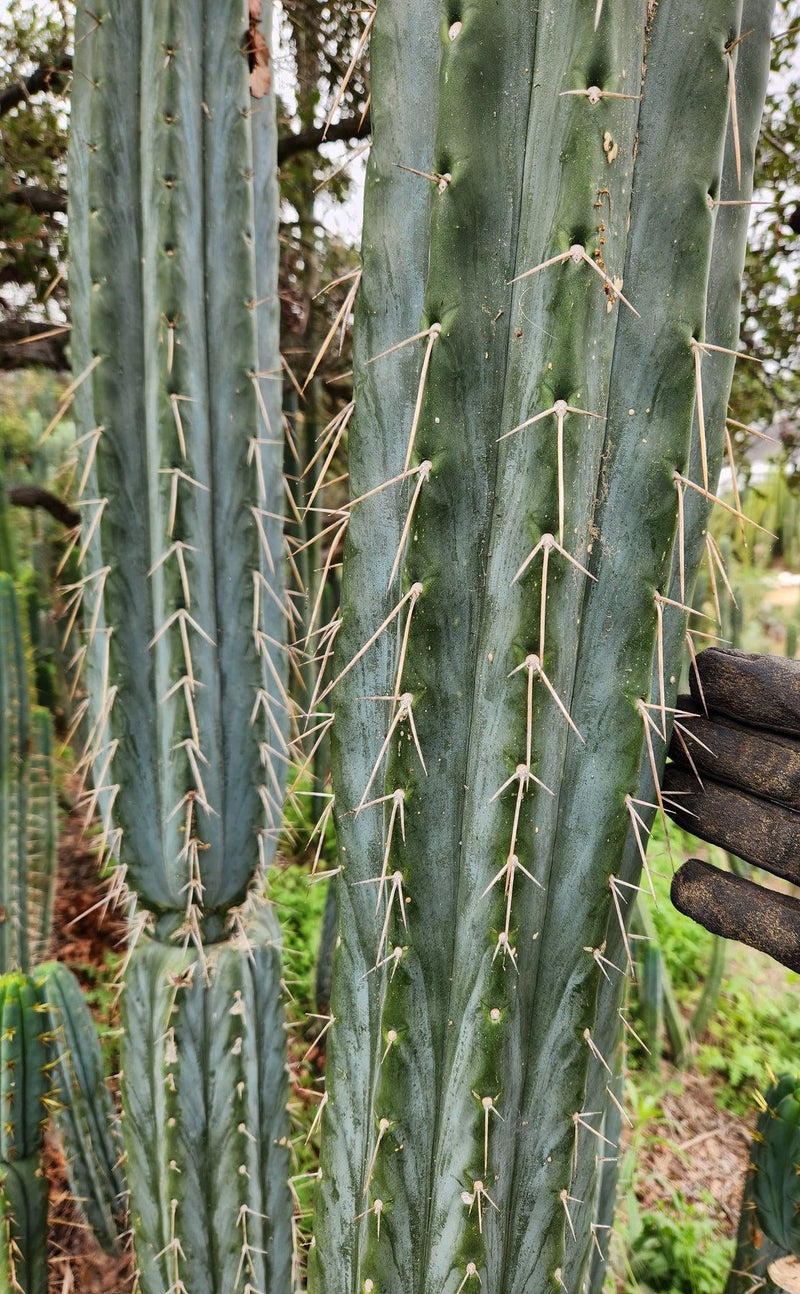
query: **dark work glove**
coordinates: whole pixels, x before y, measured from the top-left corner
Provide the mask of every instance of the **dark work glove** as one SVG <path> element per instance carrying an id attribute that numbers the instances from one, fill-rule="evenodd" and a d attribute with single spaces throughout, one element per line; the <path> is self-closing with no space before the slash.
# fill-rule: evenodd
<path id="1" fill-rule="evenodd" d="M 711 648 L 697 656 L 698 676 L 692 675 L 692 697 L 679 697 L 678 710 L 694 712 L 691 718 L 679 717 L 684 730 L 676 729 L 662 788 L 667 812 L 685 830 L 794 885 L 800 885 L 800 661 Z M 675 907 L 716 935 L 736 939 L 762 951 L 793 970 L 800 972 L 800 901 L 719 869 L 693 858 L 676 871 L 670 894 Z"/>

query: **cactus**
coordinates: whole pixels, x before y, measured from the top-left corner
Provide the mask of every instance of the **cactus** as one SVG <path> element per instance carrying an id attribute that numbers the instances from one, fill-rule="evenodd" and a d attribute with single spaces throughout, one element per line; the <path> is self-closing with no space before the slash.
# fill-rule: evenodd
<path id="1" fill-rule="evenodd" d="M 749 1170 L 745 1185 L 738 1232 L 737 1249 L 726 1289 L 727 1294 L 745 1294 L 760 1282 L 769 1291 L 775 1289 L 777 1282 L 770 1281 L 767 1270 L 773 1262 L 787 1255 L 800 1256 L 800 1195 L 798 1188 L 800 1165 L 800 1091 L 796 1077 L 782 1074 L 759 1100 L 760 1112 L 751 1145 Z"/>
<path id="2" fill-rule="evenodd" d="M 29 685 L 19 605 L 12 578 L 0 573 L 0 972 L 27 965 L 26 874 L 29 732 Z"/>
<path id="3" fill-rule="evenodd" d="M 70 189 L 71 285 L 83 520 L 79 594 L 84 627 L 81 659 L 91 704 L 87 761 L 93 768 L 88 807 L 99 811 L 105 842 L 136 909 L 123 1003 L 123 1120 L 136 1259 L 141 1294 L 287 1289 L 292 1258 L 282 997 L 276 932 L 258 897 L 280 824 L 287 745 L 286 619 L 282 577 L 282 455 L 277 278 L 278 226 L 275 101 L 270 85 L 271 0 L 149 0 L 134 6 L 105 0 L 78 6 L 71 114 Z"/>
<path id="4" fill-rule="evenodd" d="M 0 573 L 0 913 L 0 972 L 18 968 L 27 972 L 46 949 L 52 916 L 56 869 L 56 798 L 52 750 L 52 718 L 47 710 L 29 705 L 31 688 L 19 597 L 10 577 Z"/>
<path id="5" fill-rule="evenodd" d="M 332 690 L 334 777 L 340 847 L 339 932 L 311 1288 L 318 1293 L 578 1290 L 593 1246 L 598 1161 L 616 1153 L 603 1139 L 603 1113 L 614 1089 L 627 922 L 665 746 L 685 614 L 720 460 L 732 358 L 716 347 L 735 348 L 742 255 L 740 208 L 719 206 L 726 137 L 736 164 L 732 201 L 747 201 L 768 56 L 769 3 L 743 21 L 740 0 L 714 0 L 699 13 L 692 0 L 591 4 L 424 4 L 381 0 L 372 28 L 374 142 L 367 179 L 362 287 L 355 342 L 355 409 L 350 442 L 351 509 Z"/>
<path id="6" fill-rule="evenodd" d="M 119 1238 L 126 1229 L 126 1187 L 121 1167 L 122 1145 L 110 1091 L 106 1085 L 101 1051 L 94 1023 L 74 974 L 58 962 L 40 965 L 32 976 L 40 1003 L 47 1016 L 54 1060 L 52 1101 L 55 1125 L 62 1139 L 72 1195 L 101 1245 L 108 1252 L 117 1252 Z"/>
<path id="7" fill-rule="evenodd" d="M 43 1128 L 52 1104 L 52 1039 L 35 988 L 27 975 L 14 971 L 0 978 L 0 1100 L 3 1109 L 0 1130 L 0 1288 L 25 1294 L 47 1294 L 47 1213 L 48 1187 L 41 1160 Z"/>

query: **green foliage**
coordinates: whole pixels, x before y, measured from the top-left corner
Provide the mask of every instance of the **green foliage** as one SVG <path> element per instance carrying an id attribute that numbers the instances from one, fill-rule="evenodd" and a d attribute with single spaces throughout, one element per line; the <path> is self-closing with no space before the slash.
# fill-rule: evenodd
<path id="1" fill-rule="evenodd" d="M 661 1212 L 641 1211 L 628 1218 L 629 1228 L 628 1241 L 631 1282 L 625 1289 L 658 1292 L 662 1294 L 719 1294 L 731 1263 L 734 1243 L 721 1237 L 705 1208 L 684 1199 L 680 1192 L 675 1192 L 672 1203 L 676 1215 Z"/>
<path id="2" fill-rule="evenodd" d="M 40 319 L 65 299 L 65 285 L 54 284 L 59 271 L 63 270 L 66 246 L 63 188 L 66 165 L 67 119 L 62 100 L 64 79 L 55 84 L 52 91 L 25 98 L 1 119 L 0 148 L 0 296 L 10 315 L 21 312 L 21 306 L 37 305 Z M 70 46 L 72 5 L 46 0 L 31 6 L 22 0 L 12 0 L 5 6 L 0 38 L 0 83 L 6 87 L 42 66 L 57 66 Z M 54 197 L 56 209 L 24 200 L 27 188 Z M 44 306 L 48 290 L 50 305 Z"/>

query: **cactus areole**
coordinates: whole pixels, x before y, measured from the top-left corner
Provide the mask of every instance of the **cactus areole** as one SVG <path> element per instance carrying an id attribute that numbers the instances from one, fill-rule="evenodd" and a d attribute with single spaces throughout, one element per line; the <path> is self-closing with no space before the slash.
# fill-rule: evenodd
<path id="1" fill-rule="evenodd" d="M 322 1157 L 311 1272 L 313 1294 L 524 1294 L 585 1288 L 592 1253 L 605 1252 L 609 1230 L 596 1213 L 599 1171 L 618 1149 L 604 1130 L 619 1065 L 620 999 L 631 950 L 626 930 L 653 812 L 692 587 L 718 477 L 738 324 L 740 282 L 754 150 L 765 90 L 771 4 L 728 0 L 571 0 L 549 5 L 506 0 L 379 0 L 372 28 L 374 142 L 366 182 L 362 285 L 356 322 L 355 407 L 350 439 L 351 507 L 332 683 L 334 782 L 342 874 Z"/>

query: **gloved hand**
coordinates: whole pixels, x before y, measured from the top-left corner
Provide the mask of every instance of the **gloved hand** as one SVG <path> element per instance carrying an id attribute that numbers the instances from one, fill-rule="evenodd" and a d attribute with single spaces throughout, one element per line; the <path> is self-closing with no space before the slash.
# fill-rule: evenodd
<path id="1" fill-rule="evenodd" d="M 699 678 L 692 676 L 692 697 L 679 697 L 678 709 L 695 712 L 691 718 L 679 718 L 694 739 L 674 733 L 662 789 L 668 814 L 685 830 L 794 885 L 800 885 L 800 661 L 711 648 L 697 656 Z M 676 871 L 670 895 L 676 908 L 715 934 L 736 939 L 762 951 L 793 970 L 800 972 L 800 901 L 692 858 Z"/>

